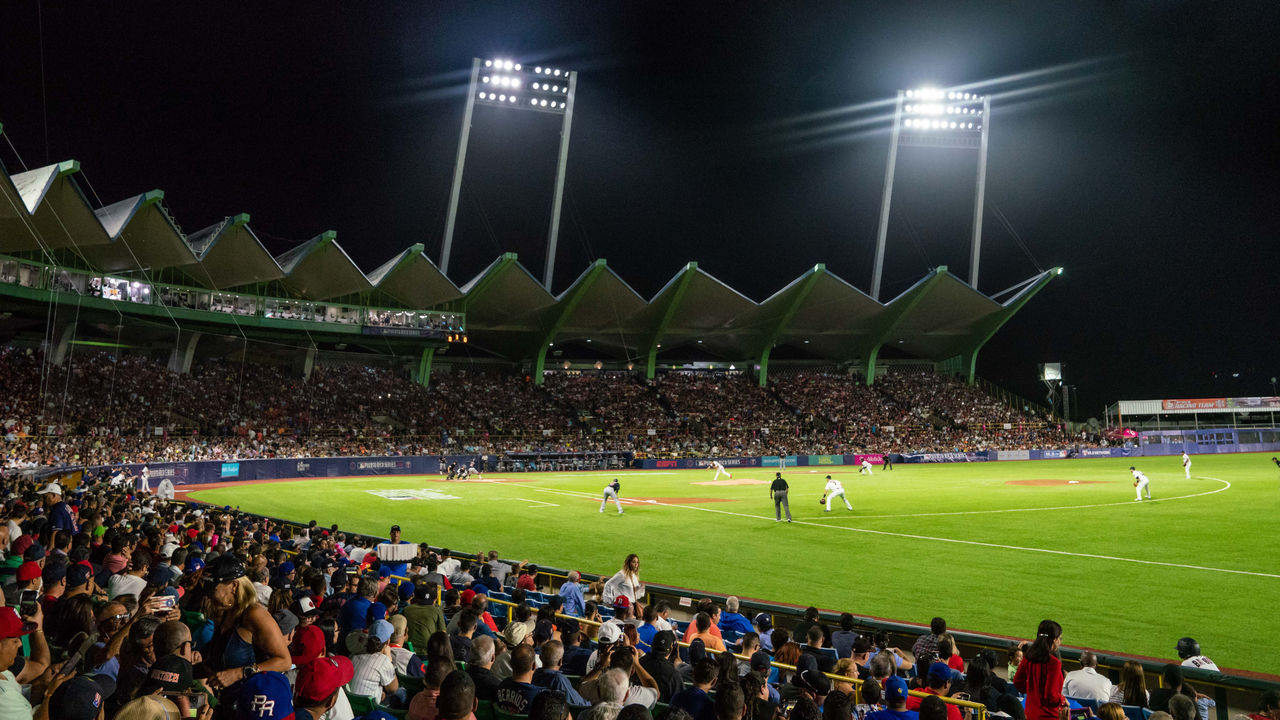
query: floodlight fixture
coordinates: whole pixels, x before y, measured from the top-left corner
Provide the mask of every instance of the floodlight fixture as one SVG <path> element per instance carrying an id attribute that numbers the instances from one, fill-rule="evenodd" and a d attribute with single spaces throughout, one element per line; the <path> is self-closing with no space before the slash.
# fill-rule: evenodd
<path id="1" fill-rule="evenodd" d="M 875 301 L 879 298 L 897 153 L 899 145 L 939 148 L 973 149 L 978 151 L 977 172 L 971 233 L 970 285 L 978 290 L 979 266 L 989 133 L 989 122 L 982 120 L 990 113 L 990 97 L 958 90 L 927 86 L 898 92 L 893 120 L 874 260 L 870 295 Z"/>
<path id="2" fill-rule="evenodd" d="M 564 182 L 577 78 L 576 71 L 534 65 L 531 75 L 563 78 L 553 85 L 541 81 L 527 82 L 529 71 L 520 63 L 508 58 L 474 58 L 453 179 L 439 266 L 442 273 L 447 274 L 461 188 L 461 182 L 475 104 L 501 106 L 561 115 L 561 129 L 544 279 L 546 290 L 551 291 L 564 190 Z M 482 86 L 488 88 L 503 88 L 506 92 L 479 91 Z M 488 69 L 481 79 L 481 67 Z"/>

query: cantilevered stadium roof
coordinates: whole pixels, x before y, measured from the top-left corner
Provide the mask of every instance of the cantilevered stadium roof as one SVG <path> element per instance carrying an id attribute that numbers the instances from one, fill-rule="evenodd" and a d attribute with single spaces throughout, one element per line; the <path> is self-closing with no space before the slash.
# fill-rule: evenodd
<path id="1" fill-rule="evenodd" d="M 465 312 L 469 347 L 508 359 L 542 358 L 555 343 L 591 343 L 601 355 L 653 363 L 659 356 L 701 354 L 728 359 L 766 362 L 772 349 L 790 345 L 808 356 L 839 361 L 874 358 L 884 345 L 926 360 L 971 359 L 993 333 L 1060 270 L 1056 268 L 1029 278 L 1003 303 L 981 294 L 942 266 L 887 303 L 879 302 L 819 264 L 759 302 L 714 277 L 695 262 L 683 267 L 647 301 L 600 259 L 557 296 L 547 291 L 513 254 L 504 254 L 462 286 L 455 285 L 427 258 L 421 244 L 411 246 L 366 275 L 353 262 L 329 230 L 273 259 L 250 228 L 248 215 L 237 215 L 185 237 L 160 203 L 164 194 L 155 190 L 95 209 L 74 180 L 79 164 L 69 161 L 10 176 L 5 172 L 0 188 L 0 251 L 49 263 L 54 250 L 71 249 L 93 270 L 116 273 L 136 272 L 149 279 L 149 271 L 175 268 L 201 288 L 232 289 L 271 280 L 297 298 L 319 301 L 355 297 L 412 308 Z"/>

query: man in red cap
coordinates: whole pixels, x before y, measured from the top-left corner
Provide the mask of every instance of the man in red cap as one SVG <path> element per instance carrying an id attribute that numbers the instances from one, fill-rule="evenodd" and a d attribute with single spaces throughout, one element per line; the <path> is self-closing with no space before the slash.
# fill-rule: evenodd
<path id="1" fill-rule="evenodd" d="M 32 708 L 22 693 L 22 685 L 31 683 L 45 671 L 50 661 L 50 654 L 42 628 L 42 614 L 38 603 L 34 615 L 29 618 L 21 618 L 13 607 L 0 608 L 0 718 L 31 718 Z M 26 659 L 16 675 L 12 670 L 22 649 L 22 636 L 30 634 L 31 657 Z"/>
<path id="2" fill-rule="evenodd" d="M 295 688 L 295 720 L 315 720 L 322 717 L 337 704 L 339 694 L 345 684 L 351 681 L 354 675 L 354 668 L 349 658 L 338 656 L 319 658 L 299 668 Z"/>

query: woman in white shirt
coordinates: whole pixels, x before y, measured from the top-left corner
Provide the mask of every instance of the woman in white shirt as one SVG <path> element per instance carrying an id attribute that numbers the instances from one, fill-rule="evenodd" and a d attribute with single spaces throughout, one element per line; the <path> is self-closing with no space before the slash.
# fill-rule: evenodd
<path id="1" fill-rule="evenodd" d="M 645 588 L 639 577 L 639 556 L 633 553 L 628 555 L 620 570 L 608 580 L 604 586 L 602 600 L 606 605 L 612 605 L 618 596 L 626 596 L 633 604 L 643 599 L 645 592 Z"/>

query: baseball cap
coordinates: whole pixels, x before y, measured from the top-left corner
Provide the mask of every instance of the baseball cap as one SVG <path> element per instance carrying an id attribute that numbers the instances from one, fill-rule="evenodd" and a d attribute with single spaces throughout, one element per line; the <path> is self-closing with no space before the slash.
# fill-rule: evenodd
<path id="1" fill-rule="evenodd" d="M 23 551 L 23 560 L 34 561 L 42 559 L 46 557 L 46 551 L 43 545 L 38 542 L 32 542 L 32 544 Z"/>
<path id="2" fill-rule="evenodd" d="M 614 599 L 613 607 L 620 609 L 627 608 L 631 606 L 630 600 L 627 596 L 623 595 L 619 595 Z"/>
<path id="3" fill-rule="evenodd" d="M 312 598 L 304 596 L 298 599 L 295 604 L 295 614 L 301 617 L 311 617 L 319 614 L 320 610 L 315 604 Z"/>
<path id="4" fill-rule="evenodd" d="M 387 643 L 392 636 L 394 629 L 390 622 L 384 619 L 380 619 L 373 622 L 369 629 L 369 634 L 383 643 Z"/>
<path id="5" fill-rule="evenodd" d="M 67 575 L 68 567 L 65 562 L 50 562 L 43 568 L 42 573 L 43 581 L 46 586 L 53 585 L 64 579 Z"/>
<path id="6" fill-rule="evenodd" d="M 237 558 L 228 554 L 223 554 L 211 561 L 205 568 L 204 579 L 216 583 L 221 583 L 236 580 L 246 575 L 245 565 Z"/>
<path id="7" fill-rule="evenodd" d="M 811 690 L 818 695 L 826 695 L 830 693 L 831 689 L 830 681 L 819 671 L 811 669 L 807 669 L 797 673 L 793 678 L 793 684 L 803 688 Z"/>
<path id="8" fill-rule="evenodd" d="M 621 639 L 621 630 L 617 623 L 606 622 L 598 628 L 597 641 L 601 643 L 615 643 Z"/>
<path id="9" fill-rule="evenodd" d="M 16 578 L 18 582 L 25 582 L 42 577 L 43 568 L 36 562 L 28 560 L 20 565 L 16 574 Z"/>
<path id="10" fill-rule="evenodd" d="M 147 677 L 139 691 L 143 694 L 151 694 L 159 690 L 165 693 L 184 693 L 197 687 L 193 674 L 193 667 L 190 661 L 175 655 L 167 655 L 160 658 L 152 665 Z"/>
<path id="11" fill-rule="evenodd" d="M 106 675 L 93 677 L 81 675 L 68 680 L 55 690 L 49 700 L 49 713 L 51 717 L 68 720 L 93 720 L 98 717 L 105 699 L 114 691 L 114 685 Z"/>
<path id="12" fill-rule="evenodd" d="M 67 568 L 66 575 L 67 589 L 73 589 L 86 584 L 92 576 L 93 572 L 92 568 L 81 564 L 77 564 Z"/>
<path id="13" fill-rule="evenodd" d="M 551 621 L 545 619 L 537 622 L 532 633 L 533 637 L 535 643 L 543 643 L 553 638 L 553 625 Z"/>
<path id="14" fill-rule="evenodd" d="M 771 616 L 766 613 L 759 613 L 754 617 L 753 622 L 755 626 L 761 630 L 767 630 L 772 628 L 772 623 Z"/>
<path id="15" fill-rule="evenodd" d="M 928 670 L 928 677 L 930 681 L 950 681 L 952 677 L 952 669 L 944 662 L 939 661 L 931 664 Z"/>
<path id="16" fill-rule="evenodd" d="M 699 661 L 708 657 L 704 641 L 696 637 L 689 643 L 688 650 L 690 664 L 695 664 Z"/>
<path id="17" fill-rule="evenodd" d="M 29 534 L 24 534 L 11 544 L 10 551 L 10 555 L 23 555 L 28 548 L 32 546 L 35 541 L 34 537 Z"/>
<path id="18" fill-rule="evenodd" d="M 292 612 L 286 609 L 282 609 L 275 612 L 273 616 L 279 628 L 282 635 L 287 635 L 295 630 L 300 623 L 299 618 Z"/>
<path id="19" fill-rule="evenodd" d="M 62 495 L 63 491 L 59 484 L 55 482 L 50 482 L 42 489 L 37 494 L 53 494 Z"/>
<path id="20" fill-rule="evenodd" d="M 295 694 L 299 704 L 307 706 L 319 704 L 326 700 L 341 687 L 351 681 L 354 675 L 353 665 L 348 658 L 340 656 L 318 658 L 299 668 L 295 685 Z"/>
<path id="21" fill-rule="evenodd" d="M 147 583 L 162 588 L 170 584 L 173 578 L 172 572 L 169 566 L 159 565 L 155 565 L 149 570 L 147 578 Z"/>
<path id="22" fill-rule="evenodd" d="M 326 645 L 323 631 L 317 625 L 310 625 L 298 631 L 290 647 L 292 661 L 295 665 L 300 667 L 322 656 L 326 650 Z"/>
<path id="23" fill-rule="evenodd" d="M 887 703 L 891 705 L 905 702 L 908 696 L 908 687 L 906 681 L 902 678 L 896 676 L 892 676 L 886 679 L 884 686 L 884 692 Z"/>
<path id="24" fill-rule="evenodd" d="M 503 633 L 504 640 L 510 645 L 515 646 L 520 645 L 530 633 L 528 625 L 522 622 L 512 622 L 508 624 Z"/>
<path id="25" fill-rule="evenodd" d="M 460 601 L 465 605 L 470 603 L 474 598 L 476 594 L 474 590 L 468 589 L 463 591 L 460 595 Z"/>
<path id="26" fill-rule="evenodd" d="M 652 651 L 660 656 L 665 656 L 670 650 L 675 642 L 675 636 L 674 631 L 660 631 L 655 634 L 651 642 Z"/>
<path id="27" fill-rule="evenodd" d="M 767 672 L 771 666 L 771 657 L 765 651 L 757 651 L 750 657 L 750 669 Z"/>
<path id="28" fill-rule="evenodd" d="M 289 561 L 286 561 L 280 565 L 279 572 L 282 576 L 295 571 L 295 564 Z"/>
<path id="29" fill-rule="evenodd" d="M 401 531 L 401 527 L 397 524 L 396 525 L 392 525 L 390 529 L 390 532 L 397 532 Z"/>
<path id="30" fill-rule="evenodd" d="M 199 557 L 189 557 L 186 563 L 186 572 L 190 573 L 194 573 L 199 571 L 205 567 L 205 563 L 203 559 Z"/>
<path id="31" fill-rule="evenodd" d="M 238 717 L 242 720 L 291 720 L 295 715 L 292 700 L 292 691 L 286 676 L 276 671 L 267 671 L 254 674 L 245 681 L 241 690 L 238 706 Z"/>

